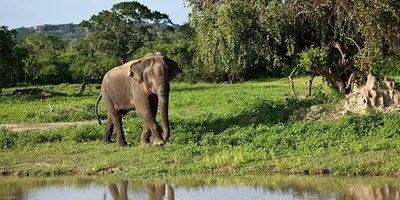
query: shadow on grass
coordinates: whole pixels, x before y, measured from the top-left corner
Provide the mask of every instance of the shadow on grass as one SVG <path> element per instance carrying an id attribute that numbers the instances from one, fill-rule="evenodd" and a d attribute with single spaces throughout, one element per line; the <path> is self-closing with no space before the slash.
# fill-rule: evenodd
<path id="1" fill-rule="evenodd" d="M 293 112 L 289 109 L 288 109 L 286 104 L 282 103 L 278 103 L 270 101 L 266 101 L 263 103 L 247 109 L 238 115 L 234 115 L 219 117 L 212 116 L 206 117 L 204 121 L 185 121 L 182 125 L 180 121 L 176 123 L 183 127 L 184 127 L 184 131 L 188 132 L 203 133 L 210 133 L 218 134 L 222 132 L 228 128 L 234 126 L 244 127 L 249 126 L 253 126 L 255 127 L 261 124 L 264 125 L 268 125 L 272 126 L 278 124 L 284 124 L 290 121 L 290 117 Z"/>
<path id="2" fill-rule="evenodd" d="M 0 95 L 0 100 L 9 101 L 34 101 L 43 99 L 47 99 L 57 97 L 64 96 L 62 97 L 72 96 L 65 93 L 56 92 L 52 92 L 52 95 L 47 96 L 34 94 L 8 94 Z"/>
<path id="3" fill-rule="evenodd" d="M 199 143 L 204 137 L 208 137 L 211 135 L 227 135 L 233 134 L 241 128 L 250 127 L 254 128 L 260 125 L 271 127 L 278 125 L 283 125 L 292 123 L 295 119 L 293 116 L 293 112 L 298 109 L 310 107 L 316 103 L 314 100 L 298 100 L 293 98 L 289 98 L 283 102 L 275 102 L 266 100 L 244 110 L 240 114 L 234 115 L 215 116 L 211 115 L 205 117 L 200 120 L 183 120 L 172 124 L 173 128 L 177 130 L 180 133 L 174 139 L 177 143 L 182 144 L 190 142 Z M 230 131 L 231 133 L 224 132 L 232 127 L 236 127 Z M 244 132 L 252 131 L 250 129 Z"/>
<path id="4" fill-rule="evenodd" d="M 172 88 L 171 91 L 176 92 L 184 92 L 199 91 L 213 89 L 215 89 L 215 87 L 203 86 L 195 86 L 197 87 L 192 87 L 176 88 Z"/>

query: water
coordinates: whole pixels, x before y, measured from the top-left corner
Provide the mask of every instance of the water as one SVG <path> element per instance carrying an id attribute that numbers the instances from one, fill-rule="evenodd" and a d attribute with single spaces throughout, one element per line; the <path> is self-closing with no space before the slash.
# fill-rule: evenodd
<path id="1" fill-rule="evenodd" d="M 400 199 L 400 178 L 391 177 L 340 177 L 318 176 L 290 176 L 276 175 L 276 176 L 232 177 L 192 177 L 170 178 L 159 180 L 120 180 L 101 177 L 70 177 L 36 178 L 0 177 L 0 200 L 64 200 L 77 199 L 116 200 L 139 199 L 162 200 L 182 200 L 186 199 L 195 200 L 216 200 L 227 199 L 231 200 L 254 199 L 281 199 L 286 200 L 299 199 L 330 199 L 373 200 L 377 199 L 386 200 Z"/>

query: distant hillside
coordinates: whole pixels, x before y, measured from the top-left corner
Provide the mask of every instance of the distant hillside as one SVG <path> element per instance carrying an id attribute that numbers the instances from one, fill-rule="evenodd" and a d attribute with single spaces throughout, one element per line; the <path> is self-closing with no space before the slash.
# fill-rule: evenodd
<path id="1" fill-rule="evenodd" d="M 14 29 L 18 32 L 18 35 L 16 39 L 18 42 L 22 41 L 29 35 L 36 32 L 38 33 L 49 34 L 56 37 L 60 38 L 65 41 L 69 41 L 73 39 L 79 38 L 83 32 L 83 29 L 76 24 L 69 23 L 71 24 L 50 25 L 44 24 L 46 25 L 41 25 L 25 28 L 27 27 L 18 28 Z"/>
<path id="2" fill-rule="evenodd" d="M 44 24 L 46 25 L 40 25 L 26 28 L 26 27 L 17 28 L 15 29 L 18 33 L 17 38 L 16 36 L 16 41 L 19 42 L 23 41 L 27 36 L 35 32 L 45 34 L 49 34 L 56 37 L 61 38 L 62 40 L 67 42 L 80 37 L 83 33 L 84 29 L 75 24 L 69 23 L 71 24 L 50 25 Z M 169 25 L 160 24 L 158 27 L 153 27 L 153 29 L 150 29 L 150 32 L 154 33 L 158 31 L 175 31 L 179 30 L 182 26 L 177 24 Z"/>

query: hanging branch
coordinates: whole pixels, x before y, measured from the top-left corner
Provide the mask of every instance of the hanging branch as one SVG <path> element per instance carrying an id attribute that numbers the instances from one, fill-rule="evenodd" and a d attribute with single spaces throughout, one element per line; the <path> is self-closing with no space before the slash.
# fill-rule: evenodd
<path id="1" fill-rule="evenodd" d="M 295 91 L 294 83 L 292 78 L 296 71 L 297 71 L 298 67 L 297 65 L 292 71 L 290 74 L 289 78 L 288 76 L 289 79 L 292 91 L 292 95 L 294 96 L 298 96 L 297 95 Z"/>
<path id="2" fill-rule="evenodd" d="M 315 77 L 315 74 L 312 74 L 308 82 L 307 83 L 307 92 L 305 96 L 306 98 L 310 96 L 311 96 L 312 86 L 313 81 Z"/>
<path id="3" fill-rule="evenodd" d="M 352 73 L 349 78 L 347 84 L 346 89 L 349 89 L 351 85 L 351 84 L 353 81 L 354 77 L 354 73 Z"/>

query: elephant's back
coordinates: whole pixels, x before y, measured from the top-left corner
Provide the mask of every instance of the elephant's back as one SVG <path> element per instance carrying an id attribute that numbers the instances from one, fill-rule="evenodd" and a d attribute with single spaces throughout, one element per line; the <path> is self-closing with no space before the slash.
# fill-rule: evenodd
<path id="1" fill-rule="evenodd" d="M 120 76 L 127 76 L 128 73 L 130 69 L 130 66 L 134 63 L 140 61 L 139 59 L 135 60 L 132 60 L 120 66 L 116 67 L 113 68 L 106 73 L 103 79 L 103 82 L 106 79 L 112 79 L 116 77 L 120 78 Z"/>

